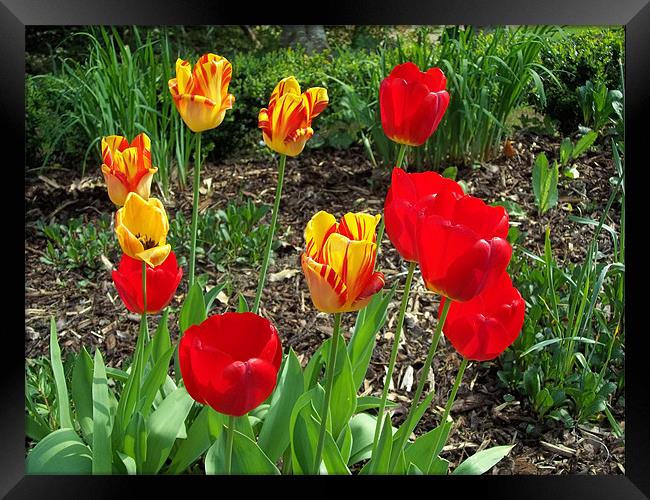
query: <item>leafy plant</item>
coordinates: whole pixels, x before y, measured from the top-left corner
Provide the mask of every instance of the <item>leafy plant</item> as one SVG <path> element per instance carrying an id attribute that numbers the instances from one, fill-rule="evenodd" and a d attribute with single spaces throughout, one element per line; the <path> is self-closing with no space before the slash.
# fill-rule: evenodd
<path id="1" fill-rule="evenodd" d="M 542 153 L 536 158 L 532 173 L 532 184 L 539 215 L 542 215 L 548 210 L 556 205 L 558 200 L 558 189 L 557 191 L 559 167 L 556 160 L 551 167 L 548 162 L 545 153 Z"/>
<path id="2" fill-rule="evenodd" d="M 578 88 L 578 98 L 582 112 L 584 123 L 582 124 L 600 133 L 607 125 L 615 125 L 617 120 L 622 120 L 623 106 L 623 95 L 620 90 L 608 89 L 604 82 L 598 83 L 594 86 L 592 82 L 588 80 L 585 85 Z"/>
<path id="3" fill-rule="evenodd" d="M 80 269 L 90 277 L 94 276 L 103 267 L 102 256 L 107 256 L 113 247 L 114 243 L 111 227 L 111 219 L 107 215 L 95 221 L 89 221 L 84 217 L 70 218 L 64 224 L 60 223 L 45 224 L 40 220 L 37 227 L 48 240 L 44 255 L 40 257 L 41 262 L 55 267 L 59 269 Z"/>

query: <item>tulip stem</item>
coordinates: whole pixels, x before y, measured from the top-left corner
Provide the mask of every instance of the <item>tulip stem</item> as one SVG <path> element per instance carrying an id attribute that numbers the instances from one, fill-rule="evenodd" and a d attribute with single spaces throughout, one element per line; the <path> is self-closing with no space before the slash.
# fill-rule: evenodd
<path id="1" fill-rule="evenodd" d="M 231 415 L 228 420 L 227 433 L 226 453 L 225 460 L 225 475 L 231 475 L 232 453 L 233 447 L 234 435 L 235 417 Z"/>
<path id="2" fill-rule="evenodd" d="M 194 282 L 195 276 L 196 243 L 197 237 L 198 220 L 199 198 L 201 159 L 201 133 L 196 133 L 194 172 L 193 195 L 193 207 L 191 233 L 190 259 L 189 268 L 189 288 L 191 288 Z"/>
<path id="3" fill-rule="evenodd" d="M 451 408 L 455 400 L 456 395 L 465 370 L 468 363 L 468 358 L 463 358 L 454 383 L 451 394 L 446 405 L 444 413 L 439 425 L 441 428 L 446 423 L 450 413 Z M 438 434 L 436 442 L 433 448 L 435 451 L 439 448 L 442 435 L 442 430 Z M 433 463 L 435 457 L 432 453 L 427 469 L 424 473 L 428 473 Z"/>
<path id="4" fill-rule="evenodd" d="M 283 185 L 283 181 L 286 162 L 286 155 L 280 155 L 278 174 L 278 178 L 275 197 L 271 224 L 270 231 L 267 240 L 264 259 L 262 266 L 254 303 L 251 310 L 253 313 L 257 313 L 259 308 L 261 297 L 263 291 L 271 253 L 273 240 L 276 228 Z"/>
<path id="5" fill-rule="evenodd" d="M 378 255 L 385 229 L 385 223 L 383 215 L 378 228 L 376 243 L 377 241 L 376 256 Z M 402 168 L 403 161 L 405 156 L 407 145 L 401 143 L 396 162 L 396 167 Z M 377 257 L 375 260 L 375 267 L 377 263 Z M 402 169 L 406 171 L 406 167 Z"/>
<path id="6" fill-rule="evenodd" d="M 144 340 L 149 341 L 148 327 L 147 320 L 147 297 L 146 274 L 147 266 L 146 262 L 142 261 L 142 282 L 143 304 L 143 311 L 141 315 L 140 334 L 145 336 Z"/>
<path id="7" fill-rule="evenodd" d="M 332 340 L 330 344 L 329 359 L 326 367 L 327 377 L 324 400 L 322 410 L 320 414 L 321 418 L 321 424 L 314 465 L 314 474 L 318 474 L 320 466 L 326 431 L 326 426 L 330 403 L 335 371 L 335 367 L 337 355 L 339 334 L 341 322 L 342 313 L 336 313 L 334 316 L 334 324 Z"/>
<path id="8" fill-rule="evenodd" d="M 406 431 L 411 427 L 415 412 L 420 400 L 437 347 L 442 331 L 443 326 L 452 301 L 447 298 L 444 303 L 434 334 L 431 346 L 430 345 L 425 363 L 421 371 L 416 392 L 412 401 L 407 418 L 404 424 Z M 392 448 L 398 452 L 391 454 L 389 469 L 392 471 L 411 432 L 405 432 L 401 436 L 399 446 Z"/>
<path id="9" fill-rule="evenodd" d="M 416 262 L 410 262 L 400 309 L 398 316 L 395 336 L 394 336 L 390 359 L 382 393 L 382 396 L 378 412 L 373 442 L 372 455 L 373 457 L 377 447 L 380 430 L 382 427 L 384 412 L 391 380 L 395 365 L 399 347 L 400 337 L 402 330 L 414 271 L 417 264 Z"/>

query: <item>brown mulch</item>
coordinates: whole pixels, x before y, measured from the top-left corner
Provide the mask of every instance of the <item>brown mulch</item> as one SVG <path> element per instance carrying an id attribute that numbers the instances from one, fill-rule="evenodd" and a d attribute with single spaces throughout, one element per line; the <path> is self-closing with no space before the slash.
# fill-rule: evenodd
<path id="1" fill-rule="evenodd" d="M 40 178 L 26 178 L 26 358 L 48 354 L 49 318 L 55 314 L 62 351 L 78 351 L 82 344 L 91 351 L 100 346 L 108 365 L 118 367 L 133 354 L 139 317 L 128 314 L 114 289 L 109 270 L 89 281 L 82 271 L 60 271 L 39 261 L 48 242 L 35 226 L 36 220 L 60 221 L 86 214 L 91 219 L 113 211 L 99 172 L 81 180 L 69 171 L 50 171 Z M 288 159 L 277 234 L 282 244 L 271 264 L 260 313 L 277 325 L 285 350 L 291 346 L 304 364 L 332 330 L 331 317 L 314 309 L 300 267 L 304 227 L 312 215 L 323 208 L 338 217 L 349 211 L 380 213 L 390 177 L 389 169 L 373 168 L 361 150 L 336 151 L 306 151 L 296 159 Z M 537 421 L 526 399 L 505 401 L 506 390 L 497 381 L 498 360 L 492 363 L 470 363 L 451 413 L 456 422 L 443 456 L 454 466 L 480 449 L 503 444 L 518 444 L 509 455 L 492 469 L 491 474 L 563 474 L 567 473 L 624 474 L 624 441 L 613 436 L 606 421 L 600 425 L 565 429 L 560 425 Z M 570 213 L 598 219 L 611 191 L 610 177 L 616 175 L 610 153 L 589 153 L 577 164 L 581 177 L 560 187 L 560 204 L 540 218 L 537 214 L 530 181 L 533 158 L 543 149 L 549 158 L 557 156 L 558 144 L 538 136 L 514 137 L 514 155 L 503 155 L 477 168 L 461 168 L 457 179 L 466 181 L 470 193 L 490 202 L 507 199 L 520 204 L 527 216 L 510 218 L 523 232 L 519 243 L 535 254 L 543 252 L 545 227 L 550 226 L 554 254 L 560 261 L 581 262 L 594 228 L 568 220 Z M 415 389 L 436 322 L 438 297 L 424 288 L 417 270 L 390 397 L 398 403 L 393 423 L 401 423 Z M 242 193 L 253 197 L 256 203 L 273 204 L 277 171 L 275 162 L 241 159 L 203 166 L 202 179 L 212 179 L 200 201 L 201 211 L 209 207 L 221 208 Z M 461 359 L 442 337 L 433 365 L 434 401 L 415 433 L 430 431 L 439 421 Z M 380 333 L 363 389 L 364 394 L 380 395 L 403 288 L 399 288 L 390 306 L 387 324 Z M 252 303 L 257 283 L 258 270 L 239 267 L 230 274 L 234 290 L 226 303 L 217 303 L 214 312 L 235 310 L 239 291 Z M 385 237 L 377 268 L 384 271 L 389 288 L 397 279 L 402 287 L 407 267 Z M 170 215 L 181 209 L 189 221 L 191 213 L 191 189 L 174 193 L 164 202 Z M 172 304 L 169 327 L 174 338 L 178 335 L 176 312 L 187 290 L 184 279 Z M 197 269 L 210 275 L 209 285 L 217 285 L 226 277 L 210 264 L 199 261 Z M 348 339 L 356 315 L 346 313 L 343 324 Z M 614 206 L 608 223 L 617 227 L 620 214 Z M 611 241 L 603 237 L 600 249 L 604 254 L 611 252 Z M 109 261 L 116 263 L 120 255 L 117 241 Z M 274 273 L 296 269 L 286 279 Z M 615 415 L 624 426 L 623 411 Z M 152 317 L 150 325 L 155 327 L 157 316 Z"/>

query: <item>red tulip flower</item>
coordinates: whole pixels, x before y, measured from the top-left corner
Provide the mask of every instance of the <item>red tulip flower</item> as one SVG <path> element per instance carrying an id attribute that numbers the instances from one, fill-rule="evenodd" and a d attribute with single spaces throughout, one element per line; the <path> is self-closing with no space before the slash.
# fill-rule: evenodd
<path id="1" fill-rule="evenodd" d="M 477 296 L 466 302 L 453 302 L 449 309 L 443 330 L 445 335 L 460 354 L 469 360 L 484 361 L 496 358 L 512 344 L 519 334 L 523 326 L 525 310 L 525 303 L 519 292 L 513 285 L 507 272 L 503 272 L 495 281 L 493 285 L 485 289 Z M 440 303 L 439 316 L 444 304 L 444 297 Z"/>
<path id="2" fill-rule="evenodd" d="M 416 229 L 417 213 L 439 193 L 443 191 L 448 191 L 463 197 L 463 190 L 457 182 L 443 177 L 436 172 L 406 173 L 403 169 L 395 167 L 392 173 L 392 182 L 385 199 L 384 213 L 386 232 L 389 238 L 400 254 L 408 262 L 417 262 Z"/>
<path id="3" fill-rule="evenodd" d="M 231 312 L 223 314 L 211 316 L 199 325 L 191 326 L 183 335 L 179 344 L 179 356 L 180 368 L 186 389 L 193 399 L 202 404 L 208 405 L 220 413 L 233 416 L 241 416 L 252 410 L 265 401 L 275 388 L 282 357 L 282 348 L 277 331 L 270 321 L 250 312 L 240 313 Z"/>
<path id="4" fill-rule="evenodd" d="M 174 252 L 170 252 L 166 259 L 158 267 L 153 268 L 147 265 L 146 269 L 147 309 L 147 314 L 154 314 L 165 308 L 171 301 L 176 291 L 182 276 L 182 269 L 178 265 Z M 142 260 L 135 259 L 123 253 L 118 269 L 112 272 L 113 281 L 120 297 L 129 311 L 142 314 L 143 312 L 142 275 Z"/>
<path id="5" fill-rule="evenodd" d="M 420 146 L 435 132 L 448 106 L 450 97 L 446 89 L 446 77 L 440 68 L 432 68 L 423 73 L 413 62 L 407 62 L 395 67 L 389 75 L 381 82 L 379 95 L 382 125 L 385 134 L 392 140 L 398 143 L 413 146 Z"/>
<path id="6" fill-rule="evenodd" d="M 483 289 L 506 269 L 512 253 L 512 248 L 506 239 L 509 226 L 508 214 L 502 206 L 490 207 L 478 198 L 469 195 L 461 196 L 451 191 L 441 191 L 438 195 L 430 199 L 418 214 L 416 230 L 417 255 L 422 275 L 428 289 L 434 291 L 455 301 L 468 301 L 480 293 Z"/>

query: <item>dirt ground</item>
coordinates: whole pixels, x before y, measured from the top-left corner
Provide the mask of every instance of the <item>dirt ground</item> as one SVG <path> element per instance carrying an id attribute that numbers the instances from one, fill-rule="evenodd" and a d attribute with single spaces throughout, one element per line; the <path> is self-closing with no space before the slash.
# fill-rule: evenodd
<path id="1" fill-rule="evenodd" d="M 85 214 L 91 219 L 113 211 L 98 168 L 83 180 L 68 171 L 52 171 L 39 178 L 26 178 L 26 358 L 48 354 L 49 316 L 56 315 L 62 349 L 77 351 L 83 343 L 90 351 L 100 347 L 109 366 L 120 367 L 133 353 L 139 318 L 128 314 L 117 295 L 108 270 L 82 288 L 76 284 L 86 276 L 80 271 L 60 271 L 39 261 L 48 242 L 35 226 L 36 220 L 59 221 Z M 290 346 L 300 355 L 303 365 L 332 331 L 331 317 L 314 310 L 300 266 L 304 227 L 313 214 L 324 208 L 338 218 L 348 211 L 380 213 L 390 178 L 390 169 L 374 168 L 360 149 L 338 152 L 306 151 L 295 159 L 288 159 L 277 234 L 282 240 L 271 266 L 260 312 L 277 326 L 285 350 Z M 468 456 L 489 446 L 517 443 L 509 455 L 492 469 L 491 474 L 624 474 L 624 441 L 613 436 L 607 423 L 565 429 L 559 424 L 537 421 L 524 397 L 506 402 L 508 390 L 500 385 L 496 376 L 497 361 L 469 364 L 451 413 L 456 423 L 442 456 L 450 461 L 452 468 Z M 461 168 L 457 179 L 466 181 L 470 193 L 490 202 L 507 199 L 520 204 L 526 216 L 510 216 L 523 233 L 519 243 L 533 253 L 542 253 L 545 227 L 550 224 L 554 252 L 560 260 L 577 262 L 583 258 L 592 228 L 569 221 L 570 213 L 598 218 L 612 189 L 608 179 L 616 174 L 609 151 L 588 153 L 578 164 L 580 178 L 560 187 L 559 207 L 538 218 L 530 181 L 534 156 L 544 149 L 549 157 L 557 157 L 558 144 L 533 135 L 512 138 L 514 150 L 476 168 Z M 390 397 L 398 403 L 393 423 L 402 423 L 414 392 L 436 322 L 438 297 L 425 289 L 417 270 Z M 212 179 L 210 187 L 200 200 L 200 209 L 223 206 L 241 193 L 252 196 L 256 203 L 272 204 L 278 171 L 274 162 L 240 159 L 203 166 L 202 179 Z M 364 394 L 380 395 L 407 268 L 385 236 L 377 268 L 385 273 L 387 287 L 400 283 L 376 347 L 364 386 Z M 418 435 L 435 427 L 441 415 L 461 359 L 442 336 L 433 366 L 434 402 L 415 431 Z M 231 277 L 236 290 L 252 301 L 257 283 L 257 269 L 237 268 Z M 165 203 L 169 215 L 181 208 L 189 221 L 191 210 L 191 189 L 173 193 Z M 199 261 L 197 269 L 210 274 L 210 286 L 221 282 L 223 275 L 212 266 Z M 215 312 L 234 310 L 237 304 L 235 292 L 226 304 L 218 303 Z M 342 322 L 348 339 L 356 315 L 346 313 Z M 171 306 L 178 309 L 187 287 L 184 279 Z M 173 308 L 169 324 L 173 338 L 177 338 L 178 328 Z M 109 261 L 116 263 L 120 255 L 117 240 Z M 624 410 L 619 408 L 615 418 L 624 426 Z M 615 208 L 610 224 L 616 227 L 620 216 Z M 611 245 L 603 238 L 601 252 L 611 252 Z"/>

